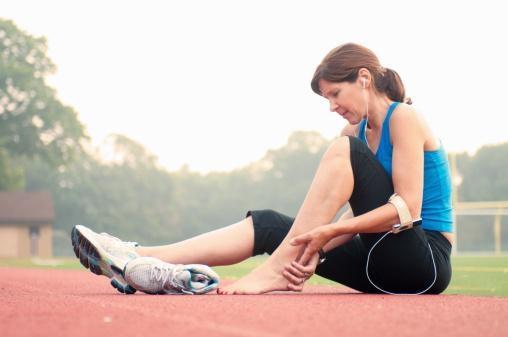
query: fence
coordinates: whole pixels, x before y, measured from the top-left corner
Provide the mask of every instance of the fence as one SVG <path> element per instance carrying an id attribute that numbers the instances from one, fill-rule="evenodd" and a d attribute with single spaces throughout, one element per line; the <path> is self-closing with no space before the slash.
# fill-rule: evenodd
<path id="1" fill-rule="evenodd" d="M 508 227 L 506 223 L 503 223 L 503 217 L 508 215 L 508 201 L 501 201 L 497 202 L 458 202 L 454 204 L 455 216 L 455 238 L 454 253 L 473 252 L 488 252 L 500 256 L 507 247 L 505 243 L 504 248 L 502 243 L 508 241 Z"/>

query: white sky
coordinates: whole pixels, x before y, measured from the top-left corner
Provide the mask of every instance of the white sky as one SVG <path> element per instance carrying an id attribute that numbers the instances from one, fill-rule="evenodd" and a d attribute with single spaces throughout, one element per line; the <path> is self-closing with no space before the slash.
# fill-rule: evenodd
<path id="1" fill-rule="evenodd" d="M 58 72 L 48 80 L 57 90 L 62 101 L 75 108 L 96 145 L 111 133 L 122 133 L 140 142 L 158 156 L 161 164 L 172 171 L 187 163 L 193 171 L 228 170 L 258 159 L 269 149 L 283 145 L 293 130 L 317 130 L 330 139 L 347 123 L 337 114 L 329 112 L 327 102 L 310 91 L 310 80 L 315 68 L 329 50 L 343 42 L 358 42 L 374 50 L 384 66 L 396 69 L 405 83 L 407 92 L 449 151 L 473 151 L 484 144 L 508 141 L 504 98 L 508 76 L 507 13 L 502 1 L 489 0 L 477 1 L 287 1 L 268 0 L 236 1 L 128 1 L 0 0 L 0 17 L 14 20 L 20 28 L 35 36 L 47 36 L 50 57 L 58 67 Z"/>

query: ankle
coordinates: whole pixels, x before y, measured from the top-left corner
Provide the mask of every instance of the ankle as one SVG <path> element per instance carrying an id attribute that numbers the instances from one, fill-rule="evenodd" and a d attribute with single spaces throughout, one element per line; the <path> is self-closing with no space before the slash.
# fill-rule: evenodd
<path id="1" fill-rule="evenodd" d="M 142 257 L 153 257 L 151 250 L 149 247 L 144 247 L 137 245 L 134 249 L 137 254 Z"/>
<path id="2" fill-rule="evenodd" d="M 301 247 L 297 246 L 290 245 L 288 241 L 283 241 L 276 250 L 272 253 L 271 257 L 283 264 L 287 263 L 288 261 L 292 261 L 296 259 L 300 253 Z"/>

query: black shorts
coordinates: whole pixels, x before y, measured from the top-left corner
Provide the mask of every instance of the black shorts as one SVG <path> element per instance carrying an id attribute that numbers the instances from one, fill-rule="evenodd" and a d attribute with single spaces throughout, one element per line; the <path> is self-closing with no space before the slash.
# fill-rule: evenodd
<path id="1" fill-rule="evenodd" d="M 371 282 L 381 289 L 394 293 L 419 293 L 433 284 L 425 293 L 438 294 L 446 290 L 451 278 L 451 266 L 450 262 L 451 244 L 440 232 L 425 230 L 419 226 L 396 234 L 389 234 L 372 248 L 385 233 L 359 234 L 348 242 L 326 253 L 326 261 L 317 267 L 316 274 L 365 293 L 382 293 Z M 350 156 L 355 183 L 352 195 L 349 201 L 353 214 L 357 216 L 386 204 L 393 191 L 392 179 L 365 144 L 355 137 L 349 137 L 350 147 Z M 271 254 L 279 245 L 287 234 L 294 221 L 293 218 L 272 210 L 247 211 L 247 216 L 252 216 L 255 236 L 253 256 L 265 253 Z M 371 249 L 368 271 L 371 281 L 367 279 L 366 267 L 368 254 Z"/>

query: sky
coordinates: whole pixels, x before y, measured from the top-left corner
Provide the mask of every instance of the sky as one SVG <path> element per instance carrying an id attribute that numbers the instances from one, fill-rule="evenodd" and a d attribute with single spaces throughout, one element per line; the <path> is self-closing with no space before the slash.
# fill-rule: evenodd
<path id="1" fill-rule="evenodd" d="M 365 45 L 377 54 L 383 66 L 395 69 L 401 76 L 415 108 L 423 114 L 436 135 L 448 151 L 467 151 L 472 154 L 482 145 L 508 141 L 506 106 L 503 100 L 506 94 L 508 48 L 506 36 L 508 25 L 502 1 L 489 0 L 479 1 L 326 1 L 240 0 L 138 1 L 94 0 L 80 1 L 48 0 L 0 0 L 0 18 L 13 20 L 21 29 L 34 36 L 46 36 L 48 43 L 48 55 L 58 67 L 57 73 L 48 78 L 48 83 L 56 89 L 62 102 L 75 108 L 95 144 L 102 144 L 109 134 L 121 133 L 139 142 L 157 156 L 161 165 L 170 170 L 177 170 L 185 164 L 192 170 L 201 172 L 231 170 L 260 159 L 267 150 L 283 146 L 291 133 L 297 130 L 315 130 L 332 140 L 347 122 L 330 110 L 327 101 L 310 90 L 310 81 L 316 67 L 329 50 L 345 42 L 355 42 Z"/>

